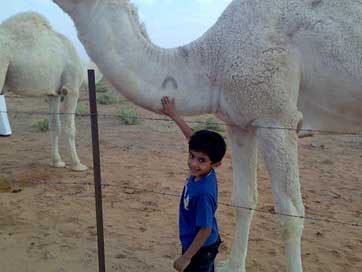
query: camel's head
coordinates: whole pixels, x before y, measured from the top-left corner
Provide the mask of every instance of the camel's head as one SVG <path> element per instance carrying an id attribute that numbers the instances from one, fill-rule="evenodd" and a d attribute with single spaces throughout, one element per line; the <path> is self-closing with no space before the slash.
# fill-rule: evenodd
<path id="1" fill-rule="evenodd" d="M 54 3 L 58 5 L 61 9 L 71 16 L 73 20 L 79 22 L 79 18 L 86 19 L 88 18 L 89 23 L 98 11 L 110 10 L 115 11 L 125 11 L 126 14 L 130 14 L 138 25 L 140 29 L 141 35 L 148 41 L 150 41 L 145 25 L 140 21 L 137 7 L 128 0 L 53 0 Z M 116 18 L 121 22 L 121 17 L 117 12 Z M 102 13 L 100 16 L 102 17 Z"/>

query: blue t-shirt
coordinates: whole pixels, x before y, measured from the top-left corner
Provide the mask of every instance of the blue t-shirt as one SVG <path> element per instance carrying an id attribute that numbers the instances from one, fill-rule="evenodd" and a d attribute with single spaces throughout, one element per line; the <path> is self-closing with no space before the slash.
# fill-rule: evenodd
<path id="1" fill-rule="evenodd" d="M 215 217 L 215 213 L 217 209 L 218 195 L 217 179 L 215 171 L 212 169 L 209 174 L 196 181 L 195 182 L 195 177 L 191 176 L 187 178 L 182 194 L 180 202 L 179 215 L 179 232 L 182 248 L 186 250 L 189 247 L 196 236 L 200 228 L 208 227 L 213 229 L 210 235 L 203 245 L 203 247 L 214 243 L 218 240 L 218 235 L 219 237 L 217 222 Z"/>

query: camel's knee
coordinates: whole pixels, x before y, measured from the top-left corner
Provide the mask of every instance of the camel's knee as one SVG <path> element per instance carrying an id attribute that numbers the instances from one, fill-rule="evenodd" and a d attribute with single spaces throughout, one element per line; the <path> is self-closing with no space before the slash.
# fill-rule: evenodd
<path id="1" fill-rule="evenodd" d="M 67 125 L 65 126 L 64 127 L 64 134 L 66 138 L 69 138 L 74 139 L 75 137 L 75 135 L 76 131 L 75 126 L 71 125 Z"/>
<path id="2" fill-rule="evenodd" d="M 61 123 L 58 115 L 56 114 L 58 113 L 55 113 L 51 114 L 51 115 L 48 120 L 49 120 L 49 128 L 51 131 L 59 133 L 61 129 Z"/>
<path id="3" fill-rule="evenodd" d="M 234 212 L 235 214 L 236 219 L 249 218 L 251 219 L 253 216 L 255 212 L 255 209 L 244 206 L 240 207 L 241 206 L 235 206 Z"/>
<path id="4" fill-rule="evenodd" d="M 283 195 L 277 194 L 276 197 L 276 222 L 280 225 L 282 238 L 285 240 L 289 240 L 296 237 L 300 237 L 302 233 L 304 220 L 305 211 L 302 199 L 300 194 Z"/>
<path id="5" fill-rule="evenodd" d="M 257 204 L 257 197 L 256 193 L 252 195 L 253 196 L 249 195 L 244 197 L 233 197 L 232 202 L 232 204 L 235 209 L 235 213 L 237 216 L 241 216 L 247 214 L 248 214 L 252 215 L 254 212 L 256 208 Z"/>
<path id="6" fill-rule="evenodd" d="M 291 240 L 293 240 L 301 237 L 302 235 L 303 229 L 303 225 L 304 221 L 303 218 L 296 218 L 298 217 L 292 218 L 293 217 L 286 218 L 286 216 L 280 215 L 277 216 L 277 221 L 280 226 L 280 232 L 282 239 L 286 241 Z"/>

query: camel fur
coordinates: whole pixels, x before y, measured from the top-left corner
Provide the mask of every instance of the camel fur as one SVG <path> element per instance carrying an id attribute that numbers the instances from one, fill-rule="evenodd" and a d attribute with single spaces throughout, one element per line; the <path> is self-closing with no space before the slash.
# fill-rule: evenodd
<path id="1" fill-rule="evenodd" d="M 47 97 L 49 102 L 51 135 L 52 142 L 51 165 L 55 167 L 64 167 L 65 165 L 59 153 L 59 137 L 61 126 L 59 113 L 60 95 L 64 95 L 64 128 L 66 143 L 70 152 L 71 168 L 76 171 L 82 171 L 87 169 L 86 165 L 81 164 L 76 151 L 75 138 L 75 115 L 78 97 L 79 97 L 79 89 L 82 83 L 82 66 L 81 61 L 74 47 L 66 37 L 58 33 L 53 31 L 47 19 L 38 13 L 30 12 L 25 12 L 12 16 L 1 23 L 0 28 L 0 93 L 4 93 L 8 91 L 24 96 Z"/>
<path id="2" fill-rule="evenodd" d="M 95 63 L 91 61 L 87 61 L 89 62 L 83 62 L 83 78 L 80 90 L 88 90 L 88 70 L 94 70 L 95 76 L 95 84 L 97 84 L 102 78 L 103 77 L 99 69 Z"/>
<path id="3" fill-rule="evenodd" d="M 285 247 L 287 272 L 302 272 L 301 245 L 304 211 L 299 177 L 297 128 L 300 127 L 303 113 L 304 127 L 317 129 L 340 130 L 354 130 L 362 125 L 362 50 L 362 2 L 353 0 L 233 0 L 212 27 L 198 39 L 184 46 L 166 49 L 158 47 L 143 37 L 136 17 L 128 0 L 52 0 L 72 18 L 78 31 L 78 36 L 92 59 L 99 67 L 103 75 L 126 97 L 138 105 L 155 112 L 161 110 L 160 97 L 165 96 L 175 97 L 177 111 L 187 115 L 213 113 L 226 123 L 231 141 L 234 187 L 232 201 L 234 205 L 255 208 L 257 204 L 257 146 L 265 162 L 271 179 L 276 213 L 294 215 L 277 217 Z M 229 259 L 218 265 L 216 271 L 245 272 L 248 237 L 253 211 L 245 209 L 236 209 L 236 229 L 234 241 Z"/>

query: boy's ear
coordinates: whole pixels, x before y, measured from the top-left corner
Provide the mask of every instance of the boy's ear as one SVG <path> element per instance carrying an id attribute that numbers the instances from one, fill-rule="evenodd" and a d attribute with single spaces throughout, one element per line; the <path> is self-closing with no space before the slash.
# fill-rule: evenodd
<path id="1" fill-rule="evenodd" d="M 211 167 L 217 167 L 221 165 L 221 161 L 219 162 L 214 163 L 210 164 L 213 166 Z"/>

